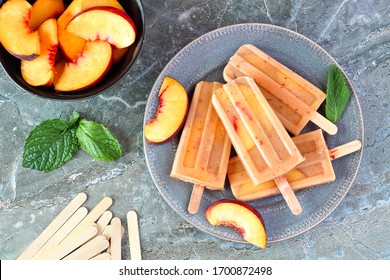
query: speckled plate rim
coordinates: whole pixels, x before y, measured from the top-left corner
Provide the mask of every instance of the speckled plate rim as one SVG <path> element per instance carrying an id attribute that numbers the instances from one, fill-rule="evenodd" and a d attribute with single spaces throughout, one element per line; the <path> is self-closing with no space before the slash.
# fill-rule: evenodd
<path id="1" fill-rule="evenodd" d="M 168 70 L 175 67 L 183 58 L 189 55 L 193 55 L 193 51 L 202 46 L 207 44 L 220 36 L 237 32 L 247 32 L 251 30 L 260 30 L 265 32 L 270 31 L 280 33 L 293 39 L 305 44 L 315 52 L 324 56 L 330 61 L 341 69 L 346 79 L 346 82 L 351 92 L 351 97 L 356 104 L 359 115 L 358 124 L 361 128 L 359 139 L 364 147 L 364 132 L 363 117 L 359 101 L 350 81 L 345 73 L 335 59 L 321 47 L 306 37 L 294 31 L 281 27 L 273 25 L 258 23 L 244 23 L 224 27 L 211 31 L 199 37 L 187 45 L 176 54 L 164 68 L 156 80 L 153 86 L 145 108 L 144 125 L 151 119 L 152 114 L 151 110 L 155 110 L 155 104 L 153 105 L 152 99 L 157 97 L 152 94 L 157 92 L 161 84 L 162 80 L 167 74 Z M 144 138 L 143 140 L 146 162 L 152 178 L 159 192 L 171 208 L 189 223 L 206 233 L 225 240 L 242 243 L 247 243 L 242 238 L 241 234 L 229 227 L 216 227 L 198 220 L 195 216 L 200 215 L 205 216 L 201 212 L 195 215 L 190 215 L 186 209 L 175 202 L 167 190 L 167 186 L 162 186 L 162 182 L 152 158 L 153 156 L 155 144 L 148 143 Z M 311 229 L 320 223 L 333 212 L 343 199 L 352 185 L 358 173 L 363 153 L 363 148 L 354 154 L 355 164 L 353 171 L 353 175 L 347 180 L 348 184 L 338 189 L 334 196 L 330 197 L 324 205 L 303 222 L 298 224 L 294 227 L 273 236 L 267 236 L 267 242 L 270 243 L 281 241 L 297 236 Z M 169 174 L 164 175 L 169 176 Z"/>

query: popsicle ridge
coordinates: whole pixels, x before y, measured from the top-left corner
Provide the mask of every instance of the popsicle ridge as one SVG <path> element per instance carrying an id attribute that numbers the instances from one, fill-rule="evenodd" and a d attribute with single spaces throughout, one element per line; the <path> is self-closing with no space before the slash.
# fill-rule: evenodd
<path id="1" fill-rule="evenodd" d="M 297 190 L 321 184 L 329 183 L 335 180 L 335 173 L 331 161 L 333 158 L 331 157 L 333 149 L 328 151 L 321 129 L 315 130 L 292 138 L 305 160 L 296 166 L 285 175 L 286 178 L 293 190 Z M 249 176 L 246 172 L 243 165 L 237 156 L 231 158 L 229 162 L 228 173 L 229 182 L 234 196 L 238 199 L 246 201 L 265 197 L 280 194 L 278 187 L 272 180 L 256 185 L 252 183 Z M 358 145 L 352 149 L 348 149 L 347 154 L 357 150 Z M 340 155 L 345 155 L 345 151 L 341 151 Z"/>
<path id="2" fill-rule="evenodd" d="M 248 77 L 241 77 L 223 85 L 223 90 L 214 93 L 212 102 L 214 107 L 223 123 L 227 132 L 235 149 L 250 177 L 255 182 L 263 182 L 272 179 L 285 173 L 304 160 L 292 140 L 263 95 L 261 91 L 253 79 Z"/>
<path id="3" fill-rule="evenodd" d="M 212 93 L 222 87 L 222 83 L 201 81 L 196 86 L 186 122 L 184 126 L 175 157 L 171 173 L 171 177 L 202 186 L 214 190 L 220 190 L 224 189 L 228 163 L 231 147 L 231 143 L 224 127 L 213 107 L 211 101 Z"/>
<path id="4" fill-rule="evenodd" d="M 240 47 L 234 55 L 230 59 L 223 72 L 224 79 L 228 82 L 242 76 L 247 76 L 253 78 L 260 88 L 266 98 L 287 130 L 295 135 L 299 135 L 309 120 L 314 119 L 317 110 L 326 97 L 325 93 L 320 89 L 287 67 L 253 45 L 247 44 Z"/>

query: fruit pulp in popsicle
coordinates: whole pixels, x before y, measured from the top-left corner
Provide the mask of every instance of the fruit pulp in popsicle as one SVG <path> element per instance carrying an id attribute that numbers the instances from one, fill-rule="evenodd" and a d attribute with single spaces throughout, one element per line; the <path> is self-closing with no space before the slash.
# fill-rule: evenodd
<path id="1" fill-rule="evenodd" d="M 336 127 L 316 112 L 326 97 L 325 93 L 316 86 L 305 79 L 290 69 L 253 45 L 248 44 L 240 47 L 234 55 L 230 59 L 223 72 L 224 79 L 228 82 L 240 76 L 248 76 L 254 79 L 282 123 L 288 131 L 295 135 L 299 134 L 310 120 L 320 119 L 328 125 L 332 129 L 338 131 Z"/>
<path id="2" fill-rule="evenodd" d="M 246 77 L 241 77 L 223 85 L 223 90 L 214 92 L 212 101 L 215 108 L 227 131 L 234 148 L 250 178 L 256 185 L 266 181 L 273 179 L 286 173 L 298 164 L 304 160 L 288 133 L 265 98 L 257 85 L 252 78 Z"/>
<path id="3" fill-rule="evenodd" d="M 305 159 L 304 161 L 288 172 L 285 176 L 293 190 L 297 190 L 313 186 L 331 182 L 335 180 L 335 175 L 325 140 L 321 128 L 292 138 L 294 142 Z M 280 194 L 278 187 L 272 180 L 256 185 L 252 183 L 242 164 L 237 156 L 230 158 L 228 170 L 228 177 L 231 189 L 234 197 L 240 200 L 247 201 Z"/>
<path id="4" fill-rule="evenodd" d="M 212 93 L 222 87 L 222 83 L 201 81 L 196 86 L 186 121 L 180 138 L 171 173 L 171 177 L 203 186 L 212 190 L 223 190 L 225 185 L 227 170 L 231 149 L 231 143 L 224 127 L 213 107 L 211 101 Z"/>

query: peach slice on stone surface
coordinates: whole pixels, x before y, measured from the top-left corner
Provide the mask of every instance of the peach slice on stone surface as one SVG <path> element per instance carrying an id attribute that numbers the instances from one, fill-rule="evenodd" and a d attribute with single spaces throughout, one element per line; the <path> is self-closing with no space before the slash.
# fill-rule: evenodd
<path id="1" fill-rule="evenodd" d="M 145 137 L 149 142 L 156 143 L 162 143 L 169 140 L 175 136 L 183 125 L 184 124 L 188 109 L 188 96 L 186 90 L 180 82 L 168 76 L 165 76 L 159 90 L 158 96 L 159 100 L 158 108 L 155 116 L 144 126 L 144 133 Z"/>
<path id="2" fill-rule="evenodd" d="M 241 233 L 243 237 L 243 239 L 249 243 L 264 249 L 266 248 L 267 238 L 266 229 L 262 217 L 256 209 L 244 202 L 232 199 L 221 199 L 213 203 L 206 209 L 205 216 L 208 221 L 214 226 L 224 225 L 233 227 Z"/>
<path id="3" fill-rule="evenodd" d="M 0 41 L 4 48 L 11 54 L 20 59 L 28 60 L 32 60 L 39 56 L 40 52 L 40 46 L 39 35 L 37 31 L 31 29 L 29 26 L 31 6 L 28 2 L 24 0 L 18 1 L 7 1 L 0 9 Z"/>
<path id="4" fill-rule="evenodd" d="M 39 56 L 33 60 L 29 61 L 23 60 L 21 62 L 21 73 L 24 80 L 31 85 L 36 86 L 48 86 L 52 85 L 52 81 L 54 76 L 54 69 L 55 59 L 57 51 L 58 42 L 57 31 L 57 24 L 55 18 L 48 19 L 38 27 L 38 32 L 40 39 L 40 46 L 41 52 Z"/>

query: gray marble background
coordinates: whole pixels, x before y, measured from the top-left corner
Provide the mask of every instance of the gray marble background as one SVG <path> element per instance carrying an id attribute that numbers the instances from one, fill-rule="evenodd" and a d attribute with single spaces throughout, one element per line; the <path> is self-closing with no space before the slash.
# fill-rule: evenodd
<path id="1" fill-rule="evenodd" d="M 113 197 L 114 203 L 109 209 L 125 223 L 126 212 L 132 209 L 139 213 L 139 219 L 143 259 L 390 259 L 390 219 L 389 148 L 390 30 L 390 0 L 334 0 L 324 1 L 284 0 L 242 1 L 172 0 L 162 1 L 144 0 L 143 4 L 146 14 L 146 35 L 143 49 L 138 62 L 126 78 L 114 88 L 97 97 L 75 102 L 52 101 L 35 97 L 19 89 L 0 69 L 0 259 L 16 259 L 25 248 L 30 244 L 78 192 L 85 192 L 89 197 L 85 205 L 92 208 L 105 196 Z M 261 250 L 247 244 L 228 242 L 208 235 L 187 223 L 169 207 L 157 191 L 148 172 L 144 156 L 142 142 L 143 115 L 150 90 L 155 80 L 168 61 L 185 45 L 207 32 L 220 27 L 245 22 L 267 23 L 285 27 L 298 32 L 320 45 L 338 61 L 352 82 L 362 107 L 365 131 L 363 160 L 355 182 L 346 197 L 330 216 L 311 230 L 294 238 L 280 242 L 269 244 L 266 250 Z M 68 118 L 74 109 L 84 117 L 103 123 L 119 138 L 124 150 L 124 156 L 115 162 L 109 163 L 95 161 L 83 151 L 79 151 L 74 158 L 61 168 L 49 173 L 43 173 L 21 167 L 21 158 L 24 142 L 33 127 L 46 119 L 59 117 Z M 123 258 L 129 258 L 126 232 L 123 241 Z"/>

